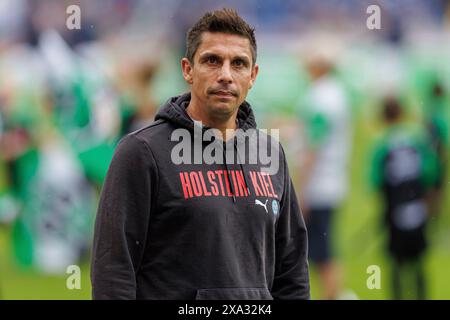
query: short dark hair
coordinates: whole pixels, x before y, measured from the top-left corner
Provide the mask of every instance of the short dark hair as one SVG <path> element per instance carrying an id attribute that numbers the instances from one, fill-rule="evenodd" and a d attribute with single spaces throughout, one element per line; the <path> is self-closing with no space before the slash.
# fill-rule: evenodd
<path id="1" fill-rule="evenodd" d="M 251 49 L 253 66 L 255 65 L 257 53 L 257 48 L 255 34 L 255 29 L 249 26 L 239 15 L 236 10 L 225 8 L 218 10 L 211 12 L 207 12 L 197 21 L 193 27 L 188 30 L 186 38 L 186 56 L 192 64 L 194 61 L 194 56 L 201 43 L 201 37 L 203 32 L 218 32 L 243 36 L 249 40 Z"/>

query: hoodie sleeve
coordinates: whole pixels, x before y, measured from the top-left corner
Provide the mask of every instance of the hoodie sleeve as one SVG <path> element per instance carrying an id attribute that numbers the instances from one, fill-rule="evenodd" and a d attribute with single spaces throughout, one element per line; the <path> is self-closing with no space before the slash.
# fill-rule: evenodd
<path id="1" fill-rule="evenodd" d="M 136 275 L 144 251 L 152 200 L 152 193 L 157 178 L 154 159 L 147 144 L 131 133 L 121 140 L 116 149 L 108 171 L 101 195 L 95 225 L 93 251 L 91 267 L 92 294 L 94 299 L 136 299 Z"/>
<path id="2" fill-rule="evenodd" d="M 285 178 L 283 196 L 280 203 L 280 214 L 276 229 L 276 253 L 275 274 L 272 289 L 272 296 L 276 299 L 294 300 L 301 299 L 310 299 L 310 292 L 308 258 L 307 232 L 302 214 L 298 203 L 296 194 L 289 172 L 283 151 L 284 166 Z"/>

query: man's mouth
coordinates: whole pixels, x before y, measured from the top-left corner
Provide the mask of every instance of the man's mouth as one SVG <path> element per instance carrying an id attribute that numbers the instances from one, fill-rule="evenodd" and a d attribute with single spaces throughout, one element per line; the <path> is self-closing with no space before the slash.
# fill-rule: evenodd
<path id="1" fill-rule="evenodd" d="M 222 98 L 229 98 L 237 96 L 234 92 L 226 90 L 215 90 L 217 91 L 213 91 L 212 94 Z"/>

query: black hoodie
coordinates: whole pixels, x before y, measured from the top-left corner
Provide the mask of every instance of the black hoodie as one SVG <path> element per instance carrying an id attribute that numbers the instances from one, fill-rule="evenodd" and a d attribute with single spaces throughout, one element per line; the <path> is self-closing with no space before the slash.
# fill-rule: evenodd
<path id="1" fill-rule="evenodd" d="M 280 164 L 277 173 L 271 175 L 263 172 L 261 163 L 202 164 L 175 164 L 171 159 L 171 152 L 178 142 L 170 139 L 174 130 L 181 128 L 193 133 L 195 125 L 185 110 L 190 100 L 190 93 L 169 100 L 158 112 L 154 123 L 123 138 L 116 149 L 103 188 L 96 220 L 91 275 L 94 299 L 310 299 L 306 230 L 281 146 L 276 142 Z M 251 106 L 245 102 L 240 106 L 237 117 L 239 128 L 245 131 L 257 128 Z M 258 152 L 258 145 L 246 140 L 247 153 Z M 252 130 L 263 139 L 274 139 L 259 130 Z M 230 139 L 236 151 L 239 146 L 236 139 Z M 212 142 L 201 144 L 203 150 Z"/>

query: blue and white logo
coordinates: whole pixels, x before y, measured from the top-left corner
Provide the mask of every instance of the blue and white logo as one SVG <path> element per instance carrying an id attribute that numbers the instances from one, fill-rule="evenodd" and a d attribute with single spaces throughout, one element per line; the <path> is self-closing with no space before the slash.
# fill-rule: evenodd
<path id="1" fill-rule="evenodd" d="M 273 200 L 272 202 L 272 206 L 273 214 L 276 215 L 277 215 L 279 211 L 279 207 L 278 202 L 277 200 Z"/>

